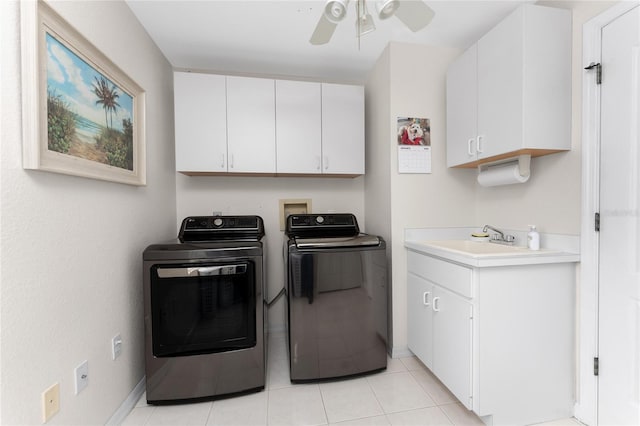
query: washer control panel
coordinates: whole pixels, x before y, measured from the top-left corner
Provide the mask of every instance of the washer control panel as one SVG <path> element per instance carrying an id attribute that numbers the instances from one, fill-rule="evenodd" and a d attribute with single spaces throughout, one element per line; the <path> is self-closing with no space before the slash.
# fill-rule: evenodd
<path id="1" fill-rule="evenodd" d="M 296 214 L 288 216 L 285 233 L 290 237 L 331 237 L 354 236 L 359 234 L 359 229 L 356 218 L 353 214 L 339 214 L 330 213 L 326 214 Z"/>

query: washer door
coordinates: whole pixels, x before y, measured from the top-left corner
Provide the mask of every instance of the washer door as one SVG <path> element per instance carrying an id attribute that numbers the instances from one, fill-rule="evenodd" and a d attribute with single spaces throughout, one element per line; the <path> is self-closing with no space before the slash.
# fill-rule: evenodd
<path id="1" fill-rule="evenodd" d="M 299 250 L 292 248 L 288 258 L 288 320 L 290 360 L 290 377 L 293 382 L 342 377 L 386 368 L 387 318 L 387 276 L 385 251 L 382 247 L 371 249 L 333 249 Z"/>

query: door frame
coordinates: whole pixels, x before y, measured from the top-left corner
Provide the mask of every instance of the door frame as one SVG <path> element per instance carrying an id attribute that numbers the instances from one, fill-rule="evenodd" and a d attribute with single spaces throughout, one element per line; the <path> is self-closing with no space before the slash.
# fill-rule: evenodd
<path id="1" fill-rule="evenodd" d="M 599 294 L 598 285 L 599 263 L 599 235 L 594 229 L 594 214 L 599 211 L 600 167 L 600 119 L 601 101 L 600 86 L 596 84 L 596 70 L 590 72 L 585 71 L 582 77 L 582 181 L 580 282 L 578 316 L 579 325 L 576 381 L 577 387 L 576 402 L 574 416 L 587 425 L 597 425 L 598 413 L 598 382 L 593 373 L 593 359 L 598 356 L 598 310 Z M 583 51 L 582 66 L 586 67 L 591 63 L 599 63 L 601 59 L 602 29 L 611 22 L 638 5 L 638 1 L 621 1 L 585 23 L 583 27 Z"/>

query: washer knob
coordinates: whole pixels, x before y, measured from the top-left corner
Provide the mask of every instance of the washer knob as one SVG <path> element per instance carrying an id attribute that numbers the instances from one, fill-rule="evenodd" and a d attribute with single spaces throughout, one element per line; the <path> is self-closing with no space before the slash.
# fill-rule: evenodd
<path id="1" fill-rule="evenodd" d="M 323 216 L 318 216 L 316 217 L 316 221 L 318 224 L 322 224 L 324 221 L 325 220 Z"/>
<path id="2" fill-rule="evenodd" d="M 220 218 L 215 218 L 213 222 L 214 226 L 217 227 L 221 227 L 223 224 L 223 220 Z"/>

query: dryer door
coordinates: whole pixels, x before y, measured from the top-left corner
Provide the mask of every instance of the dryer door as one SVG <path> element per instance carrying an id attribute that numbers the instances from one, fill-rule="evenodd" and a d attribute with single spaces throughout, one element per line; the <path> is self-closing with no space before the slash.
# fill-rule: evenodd
<path id="1" fill-rule="evenodd" d="M 256 313 L 255 264 L 249 260 L 236 262 L 185 264 L 161 264 L 151 266 L 151 299 L 153 355 L 157 357 L 179 356 L 210 353 L 249 348 L 256 345 Z"/>

